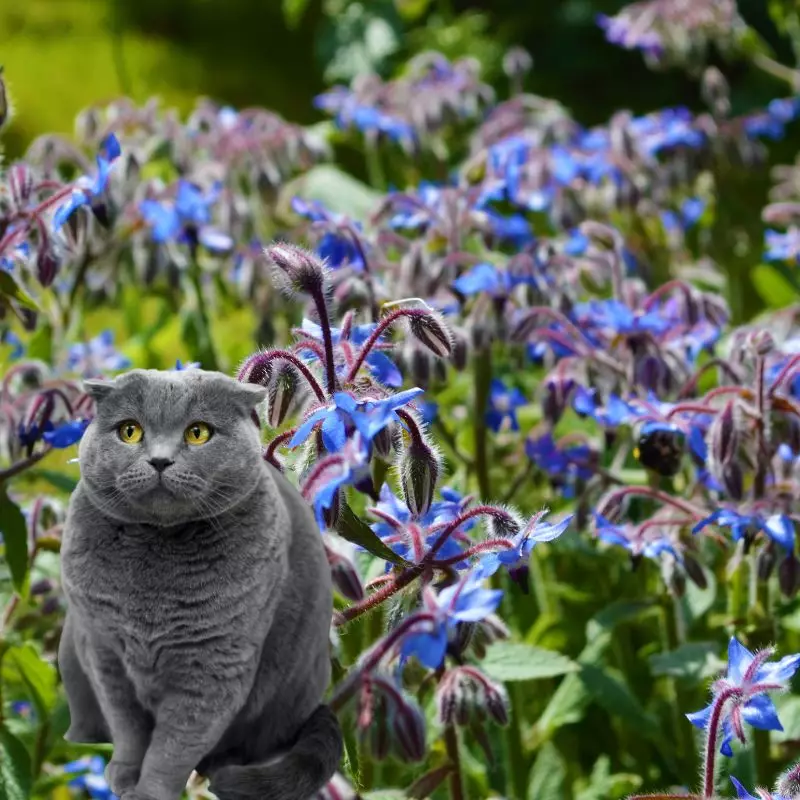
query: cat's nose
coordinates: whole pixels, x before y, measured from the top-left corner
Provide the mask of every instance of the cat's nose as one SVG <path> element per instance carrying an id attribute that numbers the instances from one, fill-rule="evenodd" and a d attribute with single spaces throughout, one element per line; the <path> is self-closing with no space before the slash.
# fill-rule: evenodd
<path id="1" fill-rule="evenodd" d="M 174 461 L 164 457 L 155 457 L 151 459 L 150 458 L 149 463 L 155 468 L 157 472 L 161 473 L 169 466 L 174 463 Z"/>

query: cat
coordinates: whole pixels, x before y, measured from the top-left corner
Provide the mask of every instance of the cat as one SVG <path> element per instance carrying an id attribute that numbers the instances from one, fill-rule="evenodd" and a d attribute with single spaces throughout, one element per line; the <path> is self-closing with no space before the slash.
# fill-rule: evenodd
<path id="1" fill-rule="evenodd" d="M 97 410 L 79 445 L 80 480 L 70 499 L 62 540 L 62 582 L 68 608 L 57 655 L 72 721 L 65 737 L 69 742 L 112 742 L 114 750 L 106 771 L 111 790 L 123 800 L 178 800 L 193 770 L 210 779 L 210 789 L 222 800 L 306 800 L 316 794 L 336 771 L 343 754 L 342 733 L 334 713 L 322 701 L 331 677 L 329 647 L 333 605 L 331 576 L 322 537 L 311 508 L 281 472 L 264 461 L 254 408 L 267 394 L 263 387 L 238 381 L 222 373 L 196 369 L 168 372 L 136 368 L 111 380 L 86 379 L 83 387 L 95 400 Z"/>

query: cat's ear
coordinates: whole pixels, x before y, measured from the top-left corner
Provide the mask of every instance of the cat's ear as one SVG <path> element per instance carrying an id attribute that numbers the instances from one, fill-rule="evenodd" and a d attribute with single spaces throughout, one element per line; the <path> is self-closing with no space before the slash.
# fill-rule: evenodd
<path id="1" fill-rule="evenodd" d="M 88 394 L 98 403 L 108 396 L 116 387 L 113 380 L 101 379 L 84 379 L 82 382 L 83 390 Z"/>
<path id="2" fill-rule="evenodd" d="M 268 393 L 268 389 L 261 385 L 253 383 L 239 381 L 235 381 L 231 384 L 235 397 L 245 411 L 250 411 L 267 397 Z"/>

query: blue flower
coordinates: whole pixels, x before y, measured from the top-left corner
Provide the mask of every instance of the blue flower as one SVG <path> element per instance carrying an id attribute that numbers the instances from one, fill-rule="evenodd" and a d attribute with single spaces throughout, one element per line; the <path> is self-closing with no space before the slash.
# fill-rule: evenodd
<path id="1" fill-rule="evenodd" d="M 11 345 L 13 349 L 10 355 L 10 360 L 16 360 L 22 357 L 25 351 L 24 345 L 21 339 L 12 331 L 7 329 L 0 334 L 0 341 L 4 344 Z"/>
<path id="2" fill-rule="evenodd" d="M 69 200 L 57 209 L 53 218 L 53 229 L 58 230 L 75 211 L 82 206 L 90 204 L 105 192 L 112 164 L 118 158 L 121 153 L 120 145 L 114 134 L 110 133 L 103 141 L 100 146 L 100 151 L 96 158 L 97 166 L 97 173 L 94 179 L 83 175 L 76 183 Z"/>
<path id="3" fill-rule="evenodd" d="M 179 179 L 175 200 L 171 202 L 148 199 L 139 202 L 139 210 L 144 220 L 151 230 L 151 236 L 154 242 L 162 244 L 171 241 L 186 243 L 191 242 L 194 238 L 208 250 L 214 252 L 225 252 L 233 248 L 233 241 L 230 236 L 210 226 L 211 208 L 218 200 L 221 190 L 221 185 L 217 184 L 208 192 L 204 194 L 200 188 L 186 180 Z"/>
<path id="4" fill-rule="evenodd" d="M 64 449 L 80 441 L 86 429 L 91 421 L 87 419 L 81 419 L 79 420 L 72 420 L 60 423 L 49 429 L 46 427 L 42 435 L 45 442 L 58 449 Z"/>
<path id="5" fill-rule="evenodd" d="M 770 229 L 765 230 L 765 242 L 766 250 L 763 256 L 769 261 L 780 261 L 795 264 L 800 264 L 800 229 L 793 226 L 783 233 Z"/>
<path id="6" fill-rule="evenodd" d="M 720 752 L 729 758 L 733 754 L 730 745 L 736 731 L 740 731 L 739 738 L 743 735 L 742 721 L 760 730 L 783 730 L 773 703 L 766 693 L 770 691 L 783 689 L 800 665 L 800 654 L 787 656 L 776 662 L 766 661 L 773 652 L 770 648 L 754 654 L 742 645 L 735 637 L 731 637 L 728 648 L 728 669 L 725 677 L 716 681 L 712 687 L 713 700 L 705 709 L 686 715 L 690 722 L 698 728 L 707 729 L 716 705 L 723 700 L 728 700 L 722 710 L 722 732 Z"/>
<path id="7" fill-rule="evenodd" d="M 31 248 L 28 242 L 24 241 L 13 246 L 11 250 L 10 254 L 0 256 L 0 269 L 9 272 L 13 272 L 17 261 L 25 261 L 31 255 Z M 11 225 L 6 233 L 11 233 Z"/>
<path id="8" fill-rule="evenodd" d="M 346 265 L 359 271 L 363 270 L 365 266 L 361 251 L 350 234 L 338 231 L 339 226 L 345 223 L 346 219 L 343 215 L 332 212 L 319 201 L 313 200 L 307 201 L 299 197 L 294 197 L 291 202 L 292 209 L 299 215 L 314 223 L 324 224 L 328 227 L 318 243 L 316 249 L 320 256 L 332 267 L 340 267 Z M 352 227 L 360 231 L 361 225 L 357 222 L 353 222 Z"/>
<path id="9" fill-rule="evenodd" d="M 402 374 L 396 365 L 383 351 L 373 348 L 365 360 L 366 365 L 373 377 L 382 384 L 391 388 L 399 388 L 403 382 Z M 375 323 L 352 326 L 346 340 L 357 346 L 365 343 L 377 325 Z M 318 342 L 323 342 L 322 328 L 312 321 L 304 319 L 301 328 L 305 333 Z M 337 328 L 331 328 L 331 338 L 334 345 L 343 342 L 342 331 Z M 302 350 L 303 356 L 313 360 L 319 359 L 317 354 L 310 350 Z M 337 372 L 344 372 L 348 369 L 345 363 L 341 363 L 336 366 Z"/>
<path id="10" fill-rule="evenodd" d="M 606 330 L 614 334 L 635 335 L 644 332 L 650 332 L 656 334 L 662 333 L 673 327 L 673 322 L 660 316 L 656 311 L 648 312 L 635 312 L 619 300 L 613 299 L 606 300 L 593 300 L 586 303 L 576 304 L 573 310 L 573 316 L 577 325 Z"/>
<path id="11" fill-rule="evenodd" d="M 653 527 L 643 530 L 631 525 L 616 525 L 600 514 L 594 513 L 596 535 L 599 539 L 609 544 L 621 546 L 629 551 L 632 556 L 642 556 L 652 559 L 656 559 L 665 552 L 673 556 L 678 562 L 682 564 L 682 557 L 675 548 L 673 542 L 664 533 L 657 530 Z"/>
<path id="12" fill-rule="evenodd" d="M 730 779 L 734 786 L 737 792 L 737 799 L 742 800 L 791 800 L 791 798 L 781 795 L 773 793 L 760 793 L 759 797 L 752 796 L 735 777 L 730 776 Z"/>
<path id="13" fill-rule="evenodd" d="M 504 216 L 493 211 L 486 211 L 492 232 L 498 239 L 509 242 L 517 248 L 521 248 L 534 240 L 531 225 L 525 217 L 519 214 Z"/>
<path id="14" fill-rule="evenodd" d="M 566 497 L 572 496 L 574 481 L 579 480 L 588 480 L 593 474 L 591 463 L 592 453 L 587 445 L 577 444 L 559 448 L 552 436 L 549 432 L 537 438 L 527 438 L 525 446 L 526 454 L 537 466 L 548 474 L 552 479 L 565 484 L 564 493 Z"/>
<path id="15" fill-rule="evenodd" d="M 324 518 L 324 513 L 331 509 L 341 489 L 349 485 L 357 485 L 370 476 L 369 469 L 369 463 L 360 434 L 356 433 L 340 450 L 341 457 L 322 471 L 321 475 L 314 483 L 314 494 L 312 504 L 319 529 L 324 531 L 327 527 Z"/>
<path id="16" fill-rule="evenodd" d="M 86 756 L 75 761 L 67 763 L 63 767 L 64 773 L 71 773 L 84 772 L 69 780 L 68 785 L 73 788 L 83 789 L 95 800 L 117 800 L 107 783 L 104 775 L 105 769 L 105 762 L 101 756 Z"/>
<path id="17" fill-rule="evenodd" d="M 570 233 L 563 247 L 565 254 L 573 256 L 579 256 L 584 254 L 589 245 L 589 238 L 577 229 L 573 229 Z"/>
<path id="18" fill-rule="evenodd" d="M 176 364 L 174 368 L 175 371 L 181 371 L 191 369 L 200 368 L 200 362 L 186 362 L 186 364 L 183 364 L 180 359 L 176 359 Z"/>
<path id="19" fill-rule="evenodd" d="M 741 514 L 731 509 L 720 508 L 700 522 L 693 529 L 693 533 L 697 533 L 707 526 L 713 524 L 731 529 L 732 539 L 736 542 L 748 534 L 755 535 L 758 531 L 762 531 L 771 539 L 790 553 L 794 551 L 795 537 L 794 525 L 789 517 L 783 514 L 774 514 L 766 518 L 758 514 Z"/>
<path id="20" fill-rule="evenodd" d="M 489 408 L 486 413 L 486 422 L 493 431 L 497 432 L 508 420 L 511 430 L 519 431 L 519 425 L 516 413 L 516 409 L 527 404 L 526 398 L 518 388 L 507 389 L 502 380 L 496 378 L 491 381 L 489 397 Z"/>
<path id="21" fill-rule="evenodd" d="M 124 369 L 131 365 L 131 361 L 117 351 L 114 347 L 114 333 L 110 330 L 105 330 L 88 342 L 73 345 L 68 349 L 66 368 L 74 372 L 80 372 L 83 378 L 101 377 L 107 371 L 114 371 Z"/>
<path id="22" fill-rule="evenodd" d="M 403 638 L 401 649 L 401 656 L 404 660 L 413 655 L 425 666 L 431 669 L 436 669 L 442 664 L 447 648 L 448 633 L 452 632 L 459 622 L 478 622 L 495 611 L 502 597 L 502 590 L 489 590 L 481 587 L 483 576 L 476 572 L 470 572 L 457 583 L 442 590 L 436 595 L 430 587 L 425 588 L 423 598 L 424 610 L 434 615 L 433 630 L 425 633 L 413 633 Z"/>
<path id="23" fill-rule="evenodd" d="M 394 421 L 400 421 L 396 411 L 424 391 L 418 387 L 378 400 L 358 400 L 345 392 L 336 392 L 332 403 L 315 411 L 308 416 L 289 441 L 289 447 L 296 447 L 305 442 L 317 425 L 321 423 L 322 440 L 327 450 L 332 453 L 341 450 L 347 439 L 348 425 L 357 429 L 366 443 L 371 442 L 374 436 Z"/>
<path id="24" fill-rule="evenodd" d="M 546 523 L 541 520 L 543 513 L 534 516 L 522 530 L 512 538 L 514 544 L 513 548 L 491 553 L 481 558 L 477 569 L 479 573 L 486 577 L 493 575 L 502 565 L 509 569 L 527 565 L 533 548 L 537 543 L 551 541 L 562 535 L 566 530 L 575 515 L 570 515 L 555 523 Z"/>

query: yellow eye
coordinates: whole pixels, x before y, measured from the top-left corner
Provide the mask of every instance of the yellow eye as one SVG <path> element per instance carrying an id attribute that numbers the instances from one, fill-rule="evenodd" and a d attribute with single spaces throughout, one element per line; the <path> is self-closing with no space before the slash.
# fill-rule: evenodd
<path id="1" fill-rule="evenodd" d="M 133 420 L 127 420 L 120 424 L 118 431 L 119 437 L 124 443 L 133 444 L 140 442 L 143 437 L 144 431 L 140 424 Z"/>
<path id="2" fill-rule="evenodd" d="M 191 424 L 186 430 L 184 434 L 185 441 L 191 445 L 201 445 L 207 442 L 211 437 L 212 431 L 210 426 L 203 422 L 198 421 Z"/>

